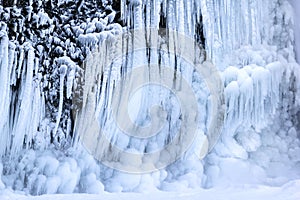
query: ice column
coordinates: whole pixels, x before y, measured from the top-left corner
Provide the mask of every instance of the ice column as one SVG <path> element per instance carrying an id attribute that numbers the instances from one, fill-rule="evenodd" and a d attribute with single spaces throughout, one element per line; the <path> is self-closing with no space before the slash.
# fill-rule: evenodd
<path id="1" fill-rule="evenodd" d="M 299 23 L 300 16 L 300 12 L 299 14 L 300 8 L 300 1 L 296 0 L 289 0 L 292 5 L 294 9 L 294 19 L 295 31 L 294 29 L 295 37 L 295 49 L 297 62 L 300 63 L 300 21 Z"/>
<path id="2" fill-rule="evenodd" d="M 9 49 L 9 42 L 6 31 L 6 24 L 2 22 L 1 26 L 0 35 L 0 82 L 1 80 L 0 87 L 0 109 L 1 113 L 0 120 L 0 134 L 1 132 L 0 141 L 4 142 L 0 146 L 0 155 L 3 155 L 7 149 L 7 145 L 9 142 L 9 116 L 10 94 L 10 66 L 8 65 L 9 61 L 8 53 Z"/>

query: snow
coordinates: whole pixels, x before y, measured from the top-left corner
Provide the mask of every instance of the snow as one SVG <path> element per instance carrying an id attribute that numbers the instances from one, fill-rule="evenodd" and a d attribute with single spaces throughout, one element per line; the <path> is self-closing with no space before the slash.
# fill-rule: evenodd
<path id="1" fill-rule="evenodd" d="M 144 199 L 158 199 L 158 200 L 162 199 L 167 200 L 171 199 L 186 200 L 212 199 L 217 200 L 222 200 L 226 199 L 231 200 L 238 200 L 242 199 L 247 200 L 270 200 L 268 199 L 277 200 L 298 200 L 300 197 L 299 186 L 300 188 L 300 180 L 296 180 L 288 183 L 280 187 L 274 187 L 259 185 L 246 185 L 234 187 L 218 188 L 210 189 L 190 190 L 184 193 L 178 192 L 144 191 L 146 193 L 110 193 L 104 192 L 98 195 L 84 194 L 78 194 L 64 195 L 60 194 L 54 195 L 44 195 L 36 197 L 26 196 L 19 194 L 14 194 L 9 190 L 5 190 L 0 196 L 1 199 L 6 200 L 44 200 L 48 199 L 59 200 L 79 200 L 83 199 L 90 200 L 96 200 L 100 199 L 111 200 L 123 199 L 121 200 Z"/>

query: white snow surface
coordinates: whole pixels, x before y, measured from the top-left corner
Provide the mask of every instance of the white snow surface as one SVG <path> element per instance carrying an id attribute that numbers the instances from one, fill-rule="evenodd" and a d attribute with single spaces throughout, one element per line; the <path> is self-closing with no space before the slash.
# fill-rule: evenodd
<path id="1" fill-rule="evenodd" d="M 197 200 L 201 199 L 220 200 L 288 200 L 299 200 L 300 196 L 300 180 L 295 180 L 297 181 L 292 181 L 280 187 L 273 187 L 261 185 L 247 185 L 234 187 L 220 188 L 207 189 L 191 190 L 184 193 L 174 192 L 166 192 L 158 191 L 149 193 L 148 191 L 144 191 L 144 193 L 110 193 L 104 192 L 98 195 L 84 194 L 72 194 L 66 195 L 58 194 L 54 195 L 30 196 L 26 196 L 21 194 L 17 194 L 13 193 L 9 190 L 3 191 L 0 195 L 0 200 L 69 200 L 83 200 L 81 199 L 90 200 L 131 200 L 135 199 L 154 200 L 172 200 L 176 199 L 181 200 Z"/>

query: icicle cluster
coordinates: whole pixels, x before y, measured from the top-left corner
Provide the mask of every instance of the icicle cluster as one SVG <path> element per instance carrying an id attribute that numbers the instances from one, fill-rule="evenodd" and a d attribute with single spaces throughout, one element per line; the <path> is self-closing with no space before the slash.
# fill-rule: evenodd
<path id="1" fill-rule="evenodd" d="M 183 0 L 168 0 L 170 1 L 162 0 L 132 0 L 128 1 L 122 0 L 121 3 L 121 16 L 122 18 L 130 28 L 141 29 L 145 27 L 150 28 L 166 28 L 175 30 L 179 32 L 184 33 L 188 36 L 195 36 L 204 45 L 205 41 L 204 40 L 203 31 L 202 14 L 201 1 L 193 0 L 181 1 Z"/>
<path id="2" fill-rule="evenodd" d="M 243 46 L 253 46 L 258 47 L 266 45 L 273 45 L 280 49 L 290 47 L 292 46 L 292 42 L 293 34 L 291 30 L 293 21 L 290 10 L 291 10 L 289 3 L 283 0 L 265 1 L 256 0 L 250 1 L 226 1 L 218 0 L 216 1 L 206 0 L 201 2 L 203 17 L 203 19 L 207 50 L 208 57 L 212 59 L 217 64 L 220 69 L 225 69 L 224 60 L 231 55 L 233 51 Z"/>
<path id="3" fill-rule="evenodd" d="M 1 100 L 1 110 L 3 114 L 0 121 L 3 145 L 1 145 L 1 155 L 8 153 L 14 154 L 23 148 L 23 141 L 27 147 L 31 145 L 33 137 L 35 134 L 40 123 L 44 117 L 44 111 L 45 107 L 40 85 L 40 74 L 34 72 L 38 64 L 35 59 L 34 49 L 29 42 L 25 42 L 22 46 L 17 46 L 12 42 L 8 40 L 6 29 L 6 24 L 2 22 L 1 39 L 1 74 L 3 82 L 1 84 L 2 91 Z"/>
<path id="4" fill-rule="evenodd" d="M 299 77 L 299 70 L 292 65 L 285 62 L 274 61 L 264 66 L 258 66 L 254 64 L 246 66 L 240 69 L 232 66 L 227 68 L 223 73 L 224 78 L 226 102 L 227 110 L 224 127 L 224 132 L 222 136 L 222 140 L 229 150 L 240 149 L 240 152 L 236 156 L 246 159 L 248 158 L 247 151 L 244 150 L 242 146 L 237 145 L 236 141 L 231 139 L 236 137 L 239 130 L 253 128 L 256 132 L 260 132 L 270 124 L 275 116 L 282 101 L 283 84 L 289 85 L 284 82 L 294 78 L 294 76 Z M 260 138 L 256 142 L 261 145 Z M 257 148 L 250 151 L 256 151 L 259 145 L 255 147 Z"/>
<path id="5" fill-rule="evenodd" d="M 0 7 L 1 33 L 1 62 L 0 75 L 2 81 L 0 85 L 1 89 L 0 109 L 2 114 L 0 121 L 0 127 L 3 144 L 0 148 L 0 156 L 12 155 L 17 157 L 20 150 L 32 148 L 43 149 L 54 143 L 58 147 L 71 147 L 73 123 L 71 119 L 72 99 L 75 94 L 73 91 L 81 92 L 76 83 L 82 71 L 79 66 L 87 55 L 99 42 L 107 37 L 113 32 L 121 31 L 118 27 L 113 24 L 113 17 L 109 20 L 105 17 L 113 10 L 109 4 L 105 5 L 98 1 L 83 2 L 75 1 L 48 1 L 30 0 L 21 2 L 15 1 L 13 7 Z M 90 37 L 98 34 L 97 40 L 92 41 Z M 76 19 L 72 16 L 76 10 Z"/>
<path id="6" fill-rule="evenodd" d="M 9 47 L 9 43 L 7 34 L 6 29 L 6 25 L 5 23 L 1 23 L 1 27 L 0 36 L 1 40 L 0 53 L 1 61 L 0 76 L 2 81 L 0 85 L 1 94 L 0 109 L 2 113 L 0 120 L 0 130 L 2 130 L 1 139 L 2 140 L 4 144 L 8 144 L 10 140 L 9 129 L 10 131 L 9 117 L 10 93 L 10 70 L 9 65 L 8 65 L 11 60 L 10 61 L 8 57 Z M 1 152 L 2 156 L 9 147 L 5 145 L 1 145 Z M 12 45 L 10 51 L 14 51 L 14 49 Z"/>

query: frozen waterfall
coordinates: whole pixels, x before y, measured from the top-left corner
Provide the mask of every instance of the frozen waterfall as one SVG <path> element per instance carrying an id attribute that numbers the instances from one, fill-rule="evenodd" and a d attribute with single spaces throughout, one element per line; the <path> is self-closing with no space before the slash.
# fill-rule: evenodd
<path id="1" fill-rule="evenodd" d="M 104 190 L 112 192 L 121 192 L 165 190 L 179 191 L 194 188 L 205 188 L 233 184 L 247 184 L 258 183 L 272 185 L 279 185 L 300 176 L 299 171 L 300 153 L 299 88 L 300 70 L 295 58 L 299 59 L 299 27 L 293 17 L 293 10 L 300 6 L 296 1 L 280 0 L 172 0 L 70 1 L 66 0 L 44 1 L 33 0 L 26 2 L 16 1 L 0 5 L 0 112 L 0 154 L 2 158 L 3 172 L 1 179 L 7 187 L 33 194 L 82 192 L 89 193 L 99 193 Z"/>

